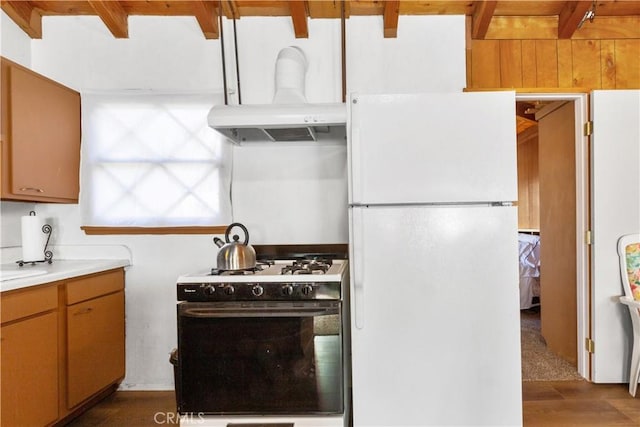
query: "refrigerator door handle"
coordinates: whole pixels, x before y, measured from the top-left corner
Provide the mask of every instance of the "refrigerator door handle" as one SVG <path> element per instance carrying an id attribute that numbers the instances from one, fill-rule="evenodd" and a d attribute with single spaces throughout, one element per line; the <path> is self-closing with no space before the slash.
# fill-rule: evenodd
<path id="1" fill-rule="evenodd" d="M 363 238 L 364 234 L 362 230 L 363 226 L 363 208 L 354 208 L 352 212 L 353 218 L 353 269 L 354 273 L 353 277 L 354 281 L 354 309 L 355 327 L 358 329 L 364 329 L 364 273 L 363 269 L 364 259 L 364 247 Z"/>
<path id="2" fill-rule="evenodd" d="M 362 182 L 361 177 L 362 169 L 360 143 L 359 115 L 352 114 L 353 121 L 351 125 L 350 154 L 350 158 L 351 166 L 350 170 L 351 176 L 351 198 L 350 203 L 357 204 L 361 202 L 362 198 Z M 357 97 L 352 102 L 351 109 L 352 111 L 357 109 Z"/>

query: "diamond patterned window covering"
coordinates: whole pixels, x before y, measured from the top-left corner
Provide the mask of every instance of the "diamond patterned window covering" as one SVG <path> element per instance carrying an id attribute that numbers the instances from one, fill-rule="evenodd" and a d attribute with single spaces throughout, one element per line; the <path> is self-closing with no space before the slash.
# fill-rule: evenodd
<path id="1" fill-rule="evenodd" d="M 215 95 L 139 93 L 133 94 L 83 94 L 82 101 L 83 128 L 81 190 L 80 198 L 84 226 L 153 227 L 220 225 L 231 222 L 232 214 L 230 194 L 232 162 L 232 145 L 207 125 L 207 114 L 215 100 Z"/>

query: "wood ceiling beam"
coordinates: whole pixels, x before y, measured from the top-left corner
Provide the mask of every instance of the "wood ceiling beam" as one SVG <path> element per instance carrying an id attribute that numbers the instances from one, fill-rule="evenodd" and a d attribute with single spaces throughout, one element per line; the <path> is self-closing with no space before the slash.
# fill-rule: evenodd
<path id="1" fill-rule="evenodd" d="M 30 37 L 34 39 L 42 39 L 42 14 L 28 1 L 2 1 L 1 6 L 2 10 Z"/>
<path id="2" fill-rule="evenodd" d="M 383 18 L 384 26 L 384 38 L 396 38 L 397 36 L 398 23 L 399 13 L 399 0 L 386 0 L 384 6 Z"/>
<path id="3" fill-rule="evenodd" d="M 216 7 L 217 1 L 202 0 L 194 2 L 193 11 L 196 19 L 206 39 L 218 39 L 219 35 L 218 18 Z"/>
<path id="4" fill-rule="evenodd" d="M 296 0 L 290 0 L 289 3 L 294 30 L 295 36 L 297 38 L 308 38 L 307 10 L 306 1 Z"/>
<path id="5" fill-rule="evenodd" d="M 238 19 L 245 16 L 291 16 L 296 37 L 308 37 L 308 20 L 316 18 L 340 18 L 344 10 L 345 17 L 364 15 L 383 16 L 384 37 L 397 37 L 398 15 L 431 15 L 466 14 L 469 21 L 468 35 L 475 39 L 636 39 L 638 32 L 638 5 L 640 1 L 597 0 L 598 17 L 591 25 L 586 25 L 576 32 L 579 24 L 593 5 L 592 0 L 577 0 L 573 1 L 547 0 L 535 2 L 482 0 L 474 1 L 451 0 L 441 1 L 403 0 L 272 0 L 149 0 L 143 1 L 89 0 L 53 1 L 1 0 L 1 8 L 30 38 L 42 38 L 42 16 L 99 15 L 115 37 L 128 37 L 128 15 L 163 16 L 195 16 L 206 38 L 217 38 L 221 30 L 219 21 L 214 24 L 211 11 L 212 7 L 228 19 Z"/>
<path id="6" fill-rule="evenodd" d="M 588 12 L 592 5 L 592 1 L 567 1 L 564 6 L 559 15 L 558 24 L 558 39 L 570 39 L 578 28 L 578 26 L 587 12 Z"/>
<path id="7" fill-rule="evenodd" d="M 496 8 L 497 1 L 489 1 L 483 0 L 475 2 L 475 8 L 472 19 L 472 38 L 480 40 L 485 38 Z"/>
<path id="8" fill-rule="evenodd" d="M 89 0 L 88 2 L 115 38 L 128 38 L 128 15 L 121 5 L 119 1 L 93 0 Z"/>

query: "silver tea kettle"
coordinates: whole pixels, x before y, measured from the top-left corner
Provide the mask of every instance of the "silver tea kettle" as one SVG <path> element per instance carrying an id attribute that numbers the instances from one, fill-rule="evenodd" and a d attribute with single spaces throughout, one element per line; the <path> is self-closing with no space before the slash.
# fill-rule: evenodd
<path id="1" fill-rule="evenodd" d="M 256 254 L 254 248 L 248 244 L 249 240 L 249 234 L 247 229 L 242 223 L 232 223 L 227 228 L 225 232 L 225 238 L 226 242 L 215 236 L 213 241 L 220 249 L 217 256 L 217 269 L 227 271 L 235 271 L 253 269 L 256 265 Z M 231 232 L 234 227 L 241 228 L 245 235 L 244 242 L 239 242 L 239 237 L 236 233 L 231 239 Z"/>

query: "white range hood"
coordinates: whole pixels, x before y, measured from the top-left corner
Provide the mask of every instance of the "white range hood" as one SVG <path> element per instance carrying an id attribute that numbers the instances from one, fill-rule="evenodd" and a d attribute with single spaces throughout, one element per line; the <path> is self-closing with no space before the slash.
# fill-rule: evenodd
<path id="1" fill-rule="evenodd" d="M 249 142 L 313 141 L 346 143 L 346 107 L 344 103 L 307 103 L 304 93 L 306 68 L 307 64 L 303 51 L 296 47 L 288 47 L 281 50 L 276 61 L 275 78 L 275 94 L 272 104 L 215 105 L 208 114 L 208 122 L 210 126 L 238 144 Z"/>
<path id="2" fill-rule="evenodd" d="M 224 105 L 214 106 L 210 111 L 208 117 L 209 125 L 236 143 L 267 141 L 325 141 L 329 142 L 344 141 L 346 136 L 346 108 L 344 103 L 329 103 L 327 104 L 278 104 L 256 105 Z"/>

